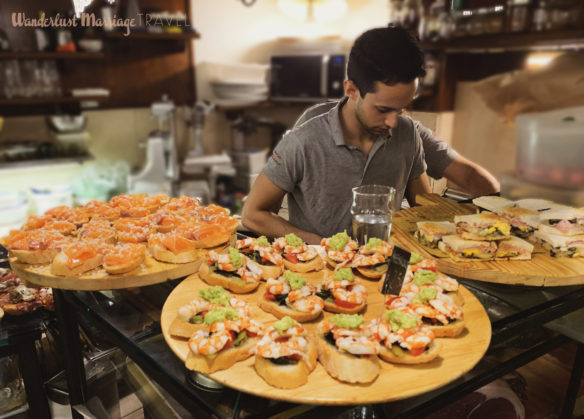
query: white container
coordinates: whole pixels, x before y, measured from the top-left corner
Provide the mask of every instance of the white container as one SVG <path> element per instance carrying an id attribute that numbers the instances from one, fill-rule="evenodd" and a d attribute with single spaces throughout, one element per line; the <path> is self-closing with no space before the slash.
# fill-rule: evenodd
<path id="1" fill-rule="evenodd" d="M 72 187 L 69 185 L 55 185 L 57 186 L 35 187 L 31 187 L 29 190 L 29 194 L 33 213 L 40 215 L 45 213 L 49 209 L 63 205 L 71 207 L 73 204 L 73 198 Z"/>
<path id="2" fill-rule="evenodd" d="M 11 225 L 20 225 L 25 221 L 28 214 L 28 210 L 29 204 L 25 194 L 22 192 L 13 191 L 15 192 L 0 192 L 0 225 L 4 226 Z"/>
<path id="3" fill-rule="evenodd" d="M 206 62 L 205 64 L 208 70 L 209 78 L 210 82 L 225 83 L 254 84 L 266 84 L 268 79 L 269 70 L 270 66 L 267 64 L 254 64 Z"/>
<path id="4" fill-rule="evenodd" d="M 547 112 L 517 115 L 516 122 L 516 133 L 517 143 L 516 166 L 518 176 L 526 180 L 543 184 L 571 188 L 584 188 L 584 107 L 576 107 Z"/>

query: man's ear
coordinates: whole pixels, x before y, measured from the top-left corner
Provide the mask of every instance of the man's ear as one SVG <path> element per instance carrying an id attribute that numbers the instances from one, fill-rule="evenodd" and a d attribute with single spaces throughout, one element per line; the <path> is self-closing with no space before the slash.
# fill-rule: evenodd
<path id="1" fill-rule="evenodd" d="M 360 96 L 359 90 L 355 84 L 350 80 L 345 80 L 343 83 L 344 91 L 346 96 L 348 96 L 351 100 L 355 100 L 356 102 Z"/>

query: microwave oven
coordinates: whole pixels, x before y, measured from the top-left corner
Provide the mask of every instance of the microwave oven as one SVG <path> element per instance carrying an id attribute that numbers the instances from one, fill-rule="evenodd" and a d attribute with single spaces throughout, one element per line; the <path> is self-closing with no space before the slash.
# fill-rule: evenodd
<path id="1" fill-rule="evenodd" d="M 271 57 L 270 99 L 276 101 L 319 101 L 323 99 L 340 98 L 344 95 L 343 82 L 345 77 L 346 65 L 345 55 L 319 54 L 311 55 L 280 55 Z"/>

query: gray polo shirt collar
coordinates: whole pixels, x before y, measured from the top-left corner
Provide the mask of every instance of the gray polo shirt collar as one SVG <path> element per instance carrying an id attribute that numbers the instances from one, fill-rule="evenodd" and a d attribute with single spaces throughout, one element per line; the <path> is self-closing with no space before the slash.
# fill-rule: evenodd
<path id="1" fill-rule="evenodd" d="M 341 109 L 349 99 L 345 96 L 332 108 L 328 112 L 327 118 L 329 123 L 331 127 L 331 131 L 333 135 L 334 141 L 337 146 L 345 146 L 351 149 L 356 149 L 356 146 L 350 145 L 345 144 L 340 119 L 340 113 Z M 391 129 L 389 129 L 387 134 L 379 136 L 376 141 L 370 153 L 369 153 L 371 157 L 375 152 L 382 144 L 378 144 L 380 139 L 386 144 L 390 138 L 392 134 Z"/>

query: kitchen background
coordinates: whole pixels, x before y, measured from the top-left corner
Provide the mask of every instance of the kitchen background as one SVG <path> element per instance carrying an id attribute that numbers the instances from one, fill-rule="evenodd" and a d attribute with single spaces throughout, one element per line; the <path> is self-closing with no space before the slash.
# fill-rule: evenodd
<path id="1" fill-rule="evenodd" d="M 553 162 L 543 167 L 536 149 L 523 149 L 517 143 L 515 113 L 584 106 L 581 49 L 584 45 L 584 3 L 577 0 L 177 0 L 126 0 L 110 1 L 57 0 L 52 2 L 5 0 L 0 6 L 0 153 L 0 206 L 20 209 L 2 220 L 20 223 L 24 193 L 31 201 L 23 208 L 31 212 L 73 193 L 81 202 L 123 190 L 129 172 L 131 191 L 189 193 L 236 208 L 265 160 L 265 152 L 312 102 L 301 97 L 281 99 L 269 95 L 270 59 L 276 55 L 319 54 L 347 54 L 354 38 L 369 28 L 394 23 L 406 26 L 419 34 L 427 55 L 428 75 L 410 113 L 465 156 L 485 167 L 503 182 L 504 195 L 536 195 L 583 206 L 584 167 L 573 156 L 584 153 L 581 134 L 582 108 L 522 124 L 552 127 L 558 138 L 530 137 L 531 144 L 564 144 L 551 150 Z M 73 17 L 75 4 L 98 17 L 149 18 L 124 37 L 122 28 L 95 25 L 90 28 L 48 28 L 14 27 L 13 12 L 36 18 L 41 13 Z M 531 160 L 516 162 L 517 149 L 529 151 Z M 442 192 L 447 185 L 443 181 L 432 184 L 435 191 Z M 47 118 L 52 115 L 82 115 L 77 117 Z M 566 128 L 561 122 L 567 118 L 574 123 Z M 529 164 L 538 169 L 529 173 Z"/>

